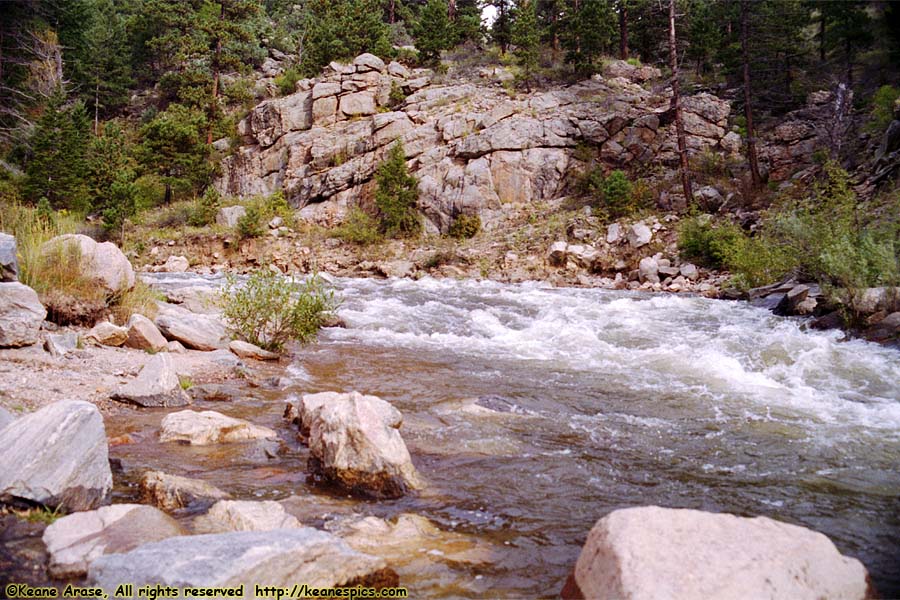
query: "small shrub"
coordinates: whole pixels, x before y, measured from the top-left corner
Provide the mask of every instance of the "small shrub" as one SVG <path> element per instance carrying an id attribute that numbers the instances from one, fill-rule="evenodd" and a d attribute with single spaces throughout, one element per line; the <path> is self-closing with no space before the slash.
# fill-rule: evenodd
<path id="1" fill-rule="evenodd" d="M 260 210 L 257 205 L 252 205 L 246 208 L 246 213 L 239 218 L 237 225 L 237 233 L 243 239 L 261 237 L 264 232 L 262 221 L 262 215 Z"/>
<path id="2" fill-rule="evenodd" d="M 422 224 L 416 209 L 418 198 L 418 181 L 408 172 L 403 145 L 398 141 L 389 151 L 385 160 L 379 167 L 375 176 L 377 187 L 375 194 L 375 201 L 381 216 L 381 227 L 384 234 L 389 237 L 409 237 L 417 235 L 421 232 Z"/>
<path id="3" fill-rule="evenodd" d="M 744 236 L 742 231 L 738 226 L 728 223 L 715 226 L 710 218 L 695 217 L 682 221 L 678 229 L 678 245 L 681 255 L 686 259 L 694 261 L 706 267 L 720 269 L 725 267 L 727 258 L 735 252 L 735 247 Z"/>
<path id="4" fill-rule="evenodd" d="M 706 148 L 698 155 L 693 158 L 692 163 L 693 171 L 699 174 L 714 177 L 727 175 L 728 171 L 726 157 L 723 155 Z"/>
<path id="5" fill-rule="evenodd" d="M 196 227 L 203 227 L 208 226 L 214 223 L 216 215 L 220 207 L 220 195 L 214 188 L 210 186 L 206 190 L 202 196 L 197 200 L 191 208 L 187 220 L 188 225 Z"/>
<path id="6" fill-rule="evenodd" d="M 367 213 L 357 206 L 353 206 L 349 211 L 342 224 L 334 230 L 334 236 L 352 243 L 360 245 L 369 245 L 382 241 L 382 236 L 379 230 L 379 221 Z"/>
<path id="7" fill-rule="evenodd" d="M 873 133 L 880 133 L 884 131 L 893 119 L 894 106 L 898 99 L 900 99 L 900 88 L 889 85 L 884 85 L 876 91 L 872 98 L 871 120 L 867 126 L 867 130 Z"/>
<path id="8" fill-rule="evenodd" d="M 389 96 L 389 105 L 392 109 L 398 107 L 404 103 L 406 99 L 406 95 L 400 85 L 396 81 L 392 81 Z"/>
<path id="9" fill-rule="evenodd" d="M 623 171 L 615 170 L 605 176 L 601 167 L 596 167 L 586 172 L 582 177 L 579 186 L 583 194 L 592 197 L 596 212 L 601 216 L 612 219 L 616 219 L 631 215 L 642 207 L 638 202 L 643 199 L 643 191 L 639 197 L 634 195 L 634 185 Z"/>
<path id="10" fill-rule="evenodd" d="M 631 57 L 627 59 L 626 58 L 627 65 L 628 64 L 635 67 L 641 67 L 642 65 L 640 59 L 636 57 Z"/>
<path id="11" fill-rule="evenodd" d="M 283 74 L 276 77 L 274 82 L 282 96 L 286 96 L 292 94 L 296 91 L 296 84 L 301 78 L 300 71 L 293 67 L 288 67 Z"/>
<path id="12" fill-rule="evenodd" d="M 458 214 L 450 225 L 449 232 L 449 236 L 459 239 L 468 239 L 473 237 L 481 230 L 481 220 L 479 215 L 474 215 Z"/>
<path id="13" fill-rule="evenodd" d="M 229 277 L 219 296 L 224 316 L 238 332 L 250 342 L 269 350 L 280 351 L 288 341 L 295 340 L 305 344 L 316 339 L 318 330 L 332 317 L 339 304 L 334 291 L 315 273 L 302 282 L 282 275 L 264 267 L 253 272 L 244 284 L 240 284 L 234 276 Z"/>

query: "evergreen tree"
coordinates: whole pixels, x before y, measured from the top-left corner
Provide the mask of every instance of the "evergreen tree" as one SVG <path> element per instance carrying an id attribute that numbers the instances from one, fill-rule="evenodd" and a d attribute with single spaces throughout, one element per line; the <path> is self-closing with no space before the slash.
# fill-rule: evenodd
<path id="1" fill-rule="evenodd" d="M 512 28 L 512 42 L 515 48 L 514 53 L 517 59 L 518 64 L 522 71 L 521 77 L 529 92 L 531 82 L 538 67 L 540 55 L 540 34 L 536 12 L 536 0 L 524 0 L 517 8 Z"/>
<path id="2" fill-rule="evenodd" d="M 422 10 L 419 19 L 419 24 L 416 34 L 416 46 L 423 63 L 432 64 L 439 62 L 441 51 L 450 47 L 451 39 L 450 23 L 447 15 L 448 7 L 445 0 L 429 0 Z"/>
<path id="3" fill-rule="evenodd" d="M 421 230 L 421 222 L 417 212 L 418 190 L 418 182 L 408 171 L 403 144 L 398 140 L 390 149 L 384 161 L 379 167 L 375 176 L 377 187 L 375 194 L 375 201 L 380 213 L 383 233 L 389 237 L 407 237 L 417 235 Z"/>
<path id="4" fill-rule="evenodd" d="M 721 24 L 716 11 L 717 7 L 720 3 L 716 0 L 693 0 L 690 4 L 686 13 L 687 23 L 687 45 L 686 54 L 689 59 L 695 62 L 697 75 L 707 72 L 711 69 L 711 64 L 722 43 L 722 33 Z"/>
<path id="5" fill-rule="evenodd" d="M 481 19 L 481 8 L 476 0 L 457 0 L 457 8 L 456 17 L 452 24 L 453 36 L 452 45 L 457 45 L 469 42 L 473 42 L 477 45 L 481 45 L 482 40 Z"/>
<path id="6" fill-rule="evenodd" d="M 51 98 L 36 126 L 31 142 L 31 154 L 25 169 L 26 177 L 23 190 L 26 197 L 34 203 L 45 197 L 54 208 L 82 211 L 89 209 L 85 183 L 87 150 L 90 135 L 88 118 L 84 105 L 79 101 L 67 107 L 64 91 L 58 90 Z"/>
<path id="7" fill-rule="evenodd" d="M 364 52 L 370 52 L 382 57 L 389 56 L 391 51 L 389 36 L 390 28 L 381 20 L 382 10 L 378 0 L 311 0 L 307 5 L 308 14 L 301 37 L 301 71 L 308 76 L 317 75 L 323 67 L 333 60 L 348 60 Z"/>
<path id="8" fill-rule="evenodd" d="M 493 42 L 499 46 L 502 54 L 506 54 L 511 42 L 512 14 L 511 0 L 492 0 L 491 4 L 496 8 L 496 16 L 491 28 L 491 38 Z"/>
<path id="9" fill-rule="evenodd" d="M 115 122 L 110 122 L 105 124 L 102 136 L 96 137 L 91 141 L 87 166 L 87 184 L 92 203 L 92 209 L 102 213 L 105 228 L 110 231 L 117 231 L 126 219 L 136 212 L 135 172 L 124 130 Z"/>
<path id="10" fill-rule="evenodd" d="M 579 7 L 567 20 L 565 25 L 566 35 L 565 46 L 567 50 L 566 61 L 573 64 L 577 73 L 584 75 L 596 72 L 596 62 L 602 54 L 611 50 L 616 33 L 617 18 L 608 0 L 582 0 Z"/>
<path id="11" fill-rule="evenodd" d="M 868 3 L 863 0 L 844 0 L 840 2 L 824 2 L 818 3 L 818 9 L 821 14 L 820 18 L 824 26 L 824 39 L 820 40 L 823 50 L 839 57 L 845 68 L 845 80 L 848 86 L 852 86 L 854 79 L 853 75 L 856 57 L 860 50 L 869 46 L 874 40 L 872 33 L 872 22 L 866 9 Z"/>

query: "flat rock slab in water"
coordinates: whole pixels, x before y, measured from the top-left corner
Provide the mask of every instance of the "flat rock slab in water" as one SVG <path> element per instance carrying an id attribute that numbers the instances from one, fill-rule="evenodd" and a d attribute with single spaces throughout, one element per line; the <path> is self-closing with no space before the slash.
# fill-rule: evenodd
<path id="1" fill-rule="evenodd" d="M 118 390 L 112 395 L 112 399 L 128 402 L 145 407 L 178 407 L 190 404 L 190 398 L 182 388 L 179 378 L 175 370 L 172 357 L 167 353 L 159 353 L 151 357 L 136 378 Z"/>
<path id="2" fill-rule="evenodd" d="M 205 411 L 199 412 L 186 410 L 167 415 L 162 421 L 160 437 L 160 442 L 169 442 L 176 441 L 187 442 L 193 445 L 203 445 L 221 443 L 242 442 L 262 439 L 267 440 L 274 440 L 278 437 L 275 431 L 266 427 L 258 426 L 241 419 L 230 417 L 215 411 Z"/>
<path id="3" fill-rule="evenodd" d="M 167 474 L 159 471 L 147 471 L 142 477 L 140 484 L 141 501 L 150 503 L 164 510 L 171 511 L 192 506 L 209 505 L 218 500 L 231 498 L 229 494 L 210 484 L 201 480 Z"/>
<path id="4" fill-rule="evenodd" d="M 254 585 L 290 587 L 299 583 L 314 587 L 356 586 L 373 587 L 396 586 L 399 578 L 383 559 L 356 552 L 336 536 L 310 528 L 300 528 L 260 532 L 241 532 L 175 537 L 141 546 L 130 552 L 99 557 L 90 565 L 88 581 L 109 591 L 124 583 L 132 583 L 137 586 L 152 584 L 181 587 L 245 586 L 245 597 L 252 598 Z"/>
<path id="5" fill-rule="evenodd" d="M 277 529 L 286 529 L 302 527 L 301 523 L 292 515 L 287 514 L 283 506 L 276 501 L 244 501 L 222 500 L 211 507 L 207 514 L 198 517 L 194 522 L 194 530 L 198 533 L 220 533 L 238 531 L 267 531 Z"/>

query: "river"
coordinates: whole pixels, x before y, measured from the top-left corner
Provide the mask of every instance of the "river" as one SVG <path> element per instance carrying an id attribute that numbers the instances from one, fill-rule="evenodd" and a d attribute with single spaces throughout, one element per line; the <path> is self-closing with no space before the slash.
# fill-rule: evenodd
<path id="1" fill-rule="evenodd" d="M 350 501 L 308 486 L 303 477 L 306 452 L 298 447 L 274 460 L 250 451 L 143 444 L 112 449 L 128 469 L 150 466 L 205 478 L 240 497 L 278 499 L 294 495 L 330 510 L 338 500 L 360 513 L 388 516 L 407 511 L 424 515 L 444 529 L 469 534 L 491 548 L 491 563 L 452 567 L 448 581 L 418 589 L 431 595 L 529 597 L 557 595 L 593 523 L 613 509 L 639 504 L 768 516 L 828 534 L 842 552 L 862 560 L 883 597 L 900 595 L 900 353 L 864 341 L 841 341 L 841 333 L 806 330 L 801 320 L 781 318 L 747 304 L 676 295 L 661 295 L 428 278 L 421 280 L 342 279 L 336 282 L 344 301 L 339 312 L 348 327 L 324 330 L 318 344 L 302 348 L 285 372 L 291 383 L 282 391 L 263 391 L 215 409 L 277 428 L 288 441 L 292 435 L 280 418 L 284 399 L 296 394 L 328 390 L 369 392 L 395 404 L 404 414 L 403 436 L 428 487 L 422 494 L 388 502 Z M 218 281 L 190 275 L 150 275 L 149 279 L 162 288 Z M 158 427 L 159 413 L 146 412 L 141 418 L 146 432 Z"/>

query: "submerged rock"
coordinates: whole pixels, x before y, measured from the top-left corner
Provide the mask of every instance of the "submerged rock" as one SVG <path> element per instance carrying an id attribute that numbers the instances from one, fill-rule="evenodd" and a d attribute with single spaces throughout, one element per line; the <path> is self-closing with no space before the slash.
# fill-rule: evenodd
<path id="1" fill-rule="evenodd" d="M 325 392 L 303 396 L 300 414 L 300 422 L 308 426 L 310 454 L 308 468 L 314 477 L 336 483 L 354 493 L 381 498 L 394 498 L 402 496 L 408 491 L 420 487 L 419 479 L 406 446 L 399 432 L 403 417 L 395 407 L 375 396 L 365 396 L 357 392 L 347 393 Z"/>
<path id="2" fill-rule="evenodd" d="M 0 431 L 0 499 L 7 501 L 23 501 L 37 503 L 67 511 L 89 510 L 104 504 L 112 487 L 112 476 L 109 465 L 107 441 L 103 420 L 97 408 L 92 403 L 81 401 L 61 401 L 19 418 Z"/>
<path id="3" fill-rule="evenodd" d="M 194 523 L 194 529 L 199 533 L 220 533 L 234 531 L 264 531 L 302 527 L 301 523 L 294 517 L 286 513 L 284 507 L 276 501 L 243 501 L 221 500 L 211 507 L 208 513 L 197 518 Z"/>
<path id="4" fill-rule="evenodd" d="M 92 511 L 73 513 L 50 524 L 44 532 L 43 540 L 50 554 L 49 571 L 53 578 L 71 578 L 85 576 L 90 563 L 99 556 L 130 551 L 142 544 L 185 534 L 181 526 L 169 516 L 153 507 L 136 504 L 117 504 Z"/>
<path id="5" fill-rule="evenodd" d="M 168 353 L 160 353 L 151 357 L 136 378 L 113 393 L 112 398 L 116 400 L 128 402 L 145 407 L 176 407 L 190 404 L 190 396 L 182 389 L 180 381 L 174 367 L 173 359 Z"/>
<path id="6" fill-rule="evenodd" d="M 211 504 L 216 501 L 231 498 L 229 494 L 202 480 L 167 474 L 159 471 L 147 471 L 141 478 L 140 485 L 141 501 L 152 504 L 164 510 L 171 511 L 198 504 Z"/>
<path id="7" fill-rule="evenodd" d="M 219 443 L 242 442 L 262 439 L 273 440 L 278 437 L 276 432 L 268 428 L 255 425 L 244 420 L 235 418 L 213 411 L 198 412 L 189 410 L 168 414 L 163 420 L 160 435 L 160 442 L 184 441 L 194 445 L 203 445 Z"/>
<path id="8" fill-rule="evenodd" d="M 38 342 L 41 325 L 47 314 L 36 293 L 32 288 L 17 282 L 5 282 L 0 284 L 0 347 L 17 347 L 31 345 Z"/>
<path id="9" fill-rule="evenodd" d="M 400 582 L 395 572 L 381 559 L 355 551 L 334 535 L 310 528 L 300 528 L 258 532 L 241 532 L 175 537 L 141 546 L 127 553 L 102 556 L 90 565 L 88 583 L 110 590 L 123 583 L 162 585 L 179 587 L 246 586 L 245 595 L 253 598 L 253 585 L 289 587 L 301 583 L 314 587 L 380 587 L 395 586 Z"/>
<path id="10" fill-rule="evenodd" d="M 617 510 L 598 521 L 590 533 L 563 594 L 564 598 L 617 599 L 671 599 L 720 598 L 862 599 L 871 597 L 865 568 L 858 560 L 842 556 L 828 538 L 820 533 L 763 517 L 749 518 L 684 509 L 671 509 L 648 506 Z"/>

